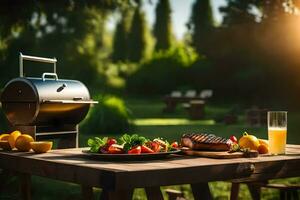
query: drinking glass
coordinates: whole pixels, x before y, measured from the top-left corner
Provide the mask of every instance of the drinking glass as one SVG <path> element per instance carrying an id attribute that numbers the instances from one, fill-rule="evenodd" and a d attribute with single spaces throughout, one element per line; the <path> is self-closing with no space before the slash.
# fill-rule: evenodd
<path id="1" fill-rule="evenodd" d="M 285 154 L 286 143 L 287 137 L 287 112 L 285 111 L 269 111 L 268 114 L 268 132 L 269 146 L 269 150 L 270 154 L 275 155 L 281 154 Z"/>

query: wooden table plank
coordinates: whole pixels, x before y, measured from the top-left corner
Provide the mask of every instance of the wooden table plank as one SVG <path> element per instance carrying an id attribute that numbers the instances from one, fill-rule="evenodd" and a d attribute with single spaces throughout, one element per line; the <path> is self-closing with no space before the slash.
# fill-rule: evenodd
<path id="1" fill-rule="evenodd" d="M 89 159 L 82 154 L 82 149 L 74 149 L 54 150 L 44 154 L 40 154 L 16 152 L 6 152 L 0 151 L 0 168 L 9 169 L 19 172 L 51 178 L 86 185 L 105 188 L 109 190 L 114 190 L 131 189 L 137 187 L 152 187 L 164 185 L 168 185 L 226 180 L 238 180 L 247 181 L 260 180 L 270 178 L 279 178 L 295 176 L 300 176 L 300 168 L 296 167 L 300 165 L 300 145 L 288 145 L 287 151 L 287 155 L 273 156 L 261 156 L 257 158 L 216 159 L 184 156 L 173 156 L 169 159 L 162 160 L 140 161 L 126 161 L 122 162 L 110 161 L 101 161 Z"/>

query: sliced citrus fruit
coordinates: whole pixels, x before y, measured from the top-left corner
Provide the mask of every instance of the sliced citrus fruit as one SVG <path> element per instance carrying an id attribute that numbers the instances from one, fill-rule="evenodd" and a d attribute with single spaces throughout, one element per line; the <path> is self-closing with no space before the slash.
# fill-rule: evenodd
<path id="1" fill-rule="evenodd" d="M 8 139 L 10 135 L 8 134 L 4 134 L 0 135 L 0 140 L 7 141 L 8 141 Z"/>
<path id="2" fill-rule="evenodd" d="M 15 143 L 17 139 L 21 134 L 21 132 L 19 131 L 15 131 L 11 133 L 8 139 L 8 141 L 12 149 L 15 147 Z"/>
<path id="3" fill-rule="evenodd" d="M 260 146 L 259 144 L 258 151 L 260 154 L 265 154 L 269 152 L 269 150 L 268 146 L 264 145 L 266 144 L 261 144 Z"/>
<path id="4" fill-rule="evenodd" d="M 0 140 L 0 148 L 4 150 L 11 150 L 11 147 L 8 141 Z"/>
<path id="5" fill-rule="evenodd" d="M 45 153 L 50 150 L 52 149 L 53 142 L 49 141 L 40 141 L 36 142 L 32 142 L 30 143 L 32 148 L 35 153 Z"/>
<path id="6" fill-rule="evenodd" d="M 259 144 L 262 145 L 262 144 L 268 146 L 269 146 L 269 141 L 264 139 L 257 139 L 259 140 Z"/>
<path id="7" fill-rule="evenodd" d="M 34 140 L 31 136 L 26 134 L 21 134 L 23 135 L 20 135 L 17 139 L 15 143 L 15 147 L 20 151 L 24 151 L 25 152 L 30 150 L 31 148 L 31 144 L 29 143 L 34 141 Z"/>

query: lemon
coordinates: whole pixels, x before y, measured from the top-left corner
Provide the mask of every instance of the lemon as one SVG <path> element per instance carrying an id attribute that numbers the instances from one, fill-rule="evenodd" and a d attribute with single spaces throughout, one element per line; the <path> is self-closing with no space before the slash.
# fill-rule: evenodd
<path id="1" fill-rule="evenodd" d="M 9 142 L 4 140 L 0 140 L 0 148 L 4 150 L 11 150 L 11 148 Z"/>
<path id="2" fill-rule="evenodd" d="M 239 140 L 239 146 L 242 148 L 248 148 L 252 150 L 257 150 L 259 145 L 259 140 L 254 135 L 250 135 L 245 132 L 241 138 Z"/>
<path id="3" fill-rule="evenodd" d="M 34 141 L 34 140 L 31 136 L 26 134 L 21 134 L 23 135 L 20 135 L 17 139 L 15 143 L 15 147 L 20 151 L 24 151 L 25 152 L 30 150 L 31 148 L 31 144 L 29 143 Z"/>
<path id="4" fill-rule="evenodd" d="M 10 135 L 8 134 L 1 134 L 0 136 L 0 140 L 4 141 L 8 141 L 8 139 Z"/>
<path id="5" fill-rule="evenodd" d="M 8 139 L 8 141 L 12 149 L 15 147 L 15 143 L 17 139 L 21 134 L 21 132 L 19 131 L 15 131 L 11 133 Z"/>
<path id="6" fill-rule="evenodd" d="M 37 153 L 45 153 L 50 150 L 51 150 L 53 143 L 54 142 L 48 141 L 40 141 L 38 142 L 31 142 L 31 146 L 34 152 Z"/>

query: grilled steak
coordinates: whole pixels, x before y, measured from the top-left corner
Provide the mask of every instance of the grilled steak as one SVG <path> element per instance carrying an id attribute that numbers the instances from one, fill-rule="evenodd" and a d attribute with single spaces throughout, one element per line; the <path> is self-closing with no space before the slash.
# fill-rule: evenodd
<path id="1" fill-rule="evenodd" d="M 208 134 L 200 133 L 196 134 L 193 133 L 189 134 L 184 134 L 181 138 L 181 144 L 183 147 L 187 147 L 194 150 L 202 150 L 221 151 L 229 151 L 232 143 L 232 141 L 228 139 L 216 136 L 212 134 Z"/>

